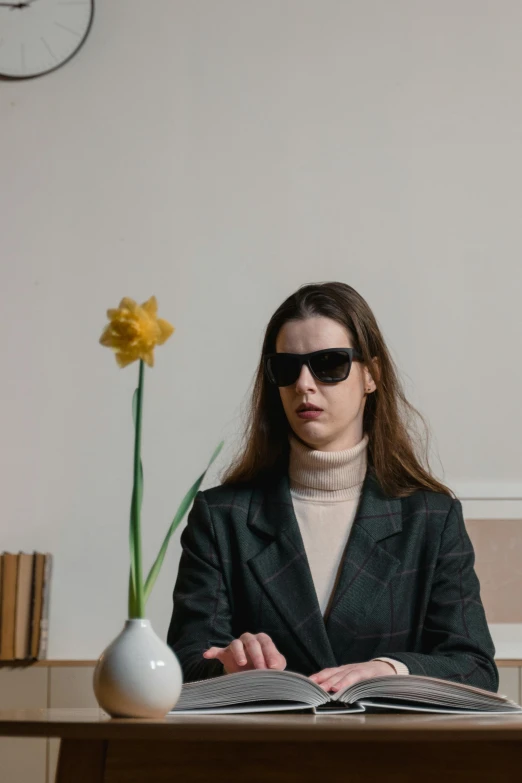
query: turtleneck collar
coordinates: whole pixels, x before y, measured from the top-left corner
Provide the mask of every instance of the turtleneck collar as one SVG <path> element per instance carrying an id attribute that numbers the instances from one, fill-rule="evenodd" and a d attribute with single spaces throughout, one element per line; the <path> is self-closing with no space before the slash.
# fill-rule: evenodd
<path id="1" fill-rule="evenodd" d="M 290 488 L 292 496 L 318 501 L 354 499 L 360 494 L 367 469 L 367 447 L 369 439 L 366 432 L 360 442 L 350 449 L 335 451 L 324 451 L 311 448 L 303 444 L 291 431 L 288 436 L 290 447 L 288 470 Z"/>

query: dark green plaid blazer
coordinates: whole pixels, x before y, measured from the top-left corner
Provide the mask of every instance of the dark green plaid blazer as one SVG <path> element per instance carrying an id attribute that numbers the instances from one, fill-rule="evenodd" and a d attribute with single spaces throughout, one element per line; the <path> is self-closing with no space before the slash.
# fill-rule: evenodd
<path id="1" fill-rule="evenodd" d="M 221 675 L 224 670 L 220 661 L 201 658 L 209 646 L 225 646 L 245 632 L 268 634 L 287 661 L 286 668 L 308 676 L 325 668 L 366 661 L 383 655 L 406 663 L 411 674 L 432 676 L 498 691 L 498 672 L 494 659 L 495 652 L 480 596 L 480 584 L 474 569 L 474 551 L 464 524 L 461 502 L 441 493 L 419 490 L 406 499 L 386 496 L 369 466 L 328 615 L 323 620 L 291 497 L 287 472 L 273 473 L 272 478 L 246 485 L 221 485 L 197 493 L 181 537 L 182 551 L 173 596 L 173 612 L 166 641 L 178 656 L 186 682 Z"/>

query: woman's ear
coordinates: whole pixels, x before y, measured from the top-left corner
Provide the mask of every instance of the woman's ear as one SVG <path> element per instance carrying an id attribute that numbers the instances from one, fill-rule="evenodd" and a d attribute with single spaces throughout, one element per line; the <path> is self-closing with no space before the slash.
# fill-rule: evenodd
<path id="1" fill-rule="evenodd" d="M 380 368 L 379 361 L 378 357 L 372 357 L 372 367 L 371 369 L 366 366 L 364 367 L 365 381 L 365 386 L 368 391 L 372 392 L 376 390 L 376 386 L 375 377 L 378 381 L 380 378 Z"/>

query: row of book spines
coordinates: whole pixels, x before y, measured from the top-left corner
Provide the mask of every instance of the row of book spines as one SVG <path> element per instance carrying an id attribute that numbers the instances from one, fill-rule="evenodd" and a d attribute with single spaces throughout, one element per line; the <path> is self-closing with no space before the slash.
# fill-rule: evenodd
<path id="1" fill-rule="evenodd" d="M 52 555 L 48 553 L 15 553 L 3 552 L 0 557 L 0 660 L 46 659 L 47 654 L 49 598 L 52 563 Z"/>

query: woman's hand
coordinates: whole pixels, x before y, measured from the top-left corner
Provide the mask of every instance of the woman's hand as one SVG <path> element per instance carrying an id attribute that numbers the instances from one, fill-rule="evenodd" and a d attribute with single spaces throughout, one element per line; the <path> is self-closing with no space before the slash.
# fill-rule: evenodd
<path id="1" fill-rule="evenodd" d="M 212 646 L 202 654 L 207 659 L 216 658 L 221 661 L 227 674 L 252 669 L 264 669 L 269 668 L 283 670 L 286 666 L 286 659 L 277 649 L 270 637 L 265 633 L 252 634 L 247 632 L 241 635 L 238 639 L 234 639 L 227 647 L 223 648 Z"/>
<path id="2" fill-rule="evenodd" d="M 389 663 L 381 661 L 370 661 L 363 663 L 349 664 L 338 667 L 324 669 L 319 672 L 308 677 L 327 691 L 335 692 L 360 681 L 376 677 L 396 674 L 394 667 Z"/>

